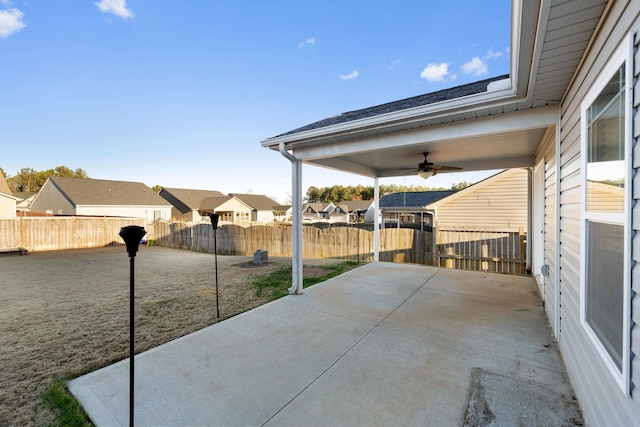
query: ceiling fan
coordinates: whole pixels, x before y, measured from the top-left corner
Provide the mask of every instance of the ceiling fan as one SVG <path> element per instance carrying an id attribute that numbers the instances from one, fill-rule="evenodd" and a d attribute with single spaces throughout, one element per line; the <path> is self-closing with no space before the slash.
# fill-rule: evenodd
<path id="1" fill-rule="evenodd" d="M 428 161 L 427 157 L 429 153 L 423 151 L 424 161 L 418 164 L 417 171 L 419 176 L 425 179 L 436 175 L 440 171 L 452 171 L 461 170 L 462 168 L 454 166 L 437 165 L 433 163 Z M 415 168 L 406 168 L 411 170 L 415 170 Z"/>

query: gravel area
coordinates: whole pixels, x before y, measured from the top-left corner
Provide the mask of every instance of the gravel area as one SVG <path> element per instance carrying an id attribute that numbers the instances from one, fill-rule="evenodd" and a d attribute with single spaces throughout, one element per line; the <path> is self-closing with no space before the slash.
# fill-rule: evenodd
<path id="1" fill-rule="evenodd" d="M 127 357 L 129 348 L 129 258 L 123 245 L 104 248 L 32 253 L 26 256 L 0 256 L 0 292 L 3 307 L 0 313 L 0 426 L 17 426 L 46 425 L 54 416 L 41 404 L 41 395 L 56 378 L 70 379 Z M 267 264 L 256 266 L 248 256 L 218 256 L 218 274 L 220 319 L 216 318 L 214 255 L 183 250 L 141 246 L 135 260 L 136 352 L 141 352 L 265 303 L 264 298 L 257 298 L 250 283 L 256 277 L 292 264 L 290 258 L 270 258 Z M 336 263 L 335 260 L 313 259 L 305 261 L 305 277 L 320 273 L 321 269 L 312 267 Z"/>

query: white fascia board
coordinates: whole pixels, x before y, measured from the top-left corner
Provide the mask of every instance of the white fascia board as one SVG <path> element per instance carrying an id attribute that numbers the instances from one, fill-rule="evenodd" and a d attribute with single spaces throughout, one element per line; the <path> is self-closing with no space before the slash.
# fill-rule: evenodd
<path id="1" fill-rule="evenodd" d="M 542 8 L 546 9 L 547 17 L 550 6 L 551 0 L 512 0 L 511 5 L 511 29 L 510 64 L 512 91 L 519 97 L 526 97 L 529 92 L 529 88 L 532 76 L 532 67 L 536 45 L 541 49 L 543 40 L 537 42 L 540 31 L 541 15 Z"/>
<path id="2" fill-rule="evenodd" d="M 372 136 L 365 139 L 299 148 L 295 150 L 295 157 L 303 161 L 314 159 L 328 158 L 339 155 L 354 154 L 365 151 L 372 151 L 387 148 L 395 148 L 423 144 L 434 141 L 451 140 L 523 130 L 541 128 L 557 124 L 558 110 L 558 105 L 535 108 L 459 122 L 415 129 L 387 134 Z"/>

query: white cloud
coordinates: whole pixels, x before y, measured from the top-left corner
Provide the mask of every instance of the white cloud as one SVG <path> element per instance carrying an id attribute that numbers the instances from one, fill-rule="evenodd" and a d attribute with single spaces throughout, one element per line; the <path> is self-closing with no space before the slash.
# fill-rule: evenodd
<path id="1" fill-rule="evenodd" d="M 350 74 L 340 76 L 340 79 L 345 80 L 349 80 L 357 78 L 359 76 L 359 72 L 357 70 L 353 70 Z"/>
<path id="2" fill-rule="evenodd" d="M 482 57 L 485 59 L 490 59 L 497 58 L 503 56 L 503 52 L 499 51 L 495 52 L 494 51 L 490 49 L 486 55 Z"/>
<path id="3" fill-rule="evenodd" d="M 473 74 L 477 76 L 480 76 L 488 73 L 488 69 L 486 63 L 478 57 L 474 57 L 473 59 L 463 65 L 461 69 L 462 73 L 467 74 Z"/>
<path id="4" fill-rule="evenodd" d="M 23 21 L 24 15 L 20 10 L 13 8 L 0 11 L 0 38 L 5 38 L 19 31 L 26 26 L 26 23 Z M 10 2 L 4 1 L 1 3 L 8 6 Z"/>
<path id="5" fill-rule="evenodd" d="M 388 68 L 391 70 L 396 69 L 394 68 L 402 63 L 402 60 L 400 59 L 394 59 L 390 64 Z"/>
<path id="6" fill-rule="evenodd" d="M 127 8 L 126 0 L 101 0 L 95 4 L 102 13 L 110 13 L 119 17 L 126 19 L 133 17 L 133 12 Z"/>
<path id="7" fill-rule="evenodd" d="M 307 39 L 299 43 L 298 47 L 301 48 L 307 45 L 312 46 L 314 46 L 316 42 L 316 38 L 314 37 Z"/>
<path id="8" fill-rule="evenodd" d="M 454 75 L 450 75 L 448 69 L 449 65 L 446 63 L 437 64 L 431 63 L 430 62 L 420 74 L 420 77 L 430 82 L 437 82 L 450 81 L 455 79 L 457 77 Z"/>

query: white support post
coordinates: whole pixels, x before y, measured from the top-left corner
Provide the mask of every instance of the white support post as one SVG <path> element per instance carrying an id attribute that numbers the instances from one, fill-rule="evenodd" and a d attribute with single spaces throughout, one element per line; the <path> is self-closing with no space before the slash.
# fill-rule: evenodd
<path id="1" fill-rule="evenodd" d="M 288 290 L 290 294 L 301 294 L 303 291 L 303 280 L 302 225 L 302 161 L 297 158 L 287 151 L 282 142 L 279 147 L 280 153 L 292 162 L 292 285 Z"/>
<path id="2" fill-rule="evenodd" d="M 379 240 L 380 236 L 379 227 L 379 186 L 378 177 L 375 177 L 374 180 L 374 244 L 374 262 L 379 262 Z"/>
<path id="3" fill-rule="evenodd" d="M 289 294 L 301 294 L 303 291 L 303 275 L 302 232 L 303 234 L 302 225 L 302 162 L 297 159 L 292 162 L 292 178 L 293 206 L 292 231 L 292 285 L 289 289 Z"/>

